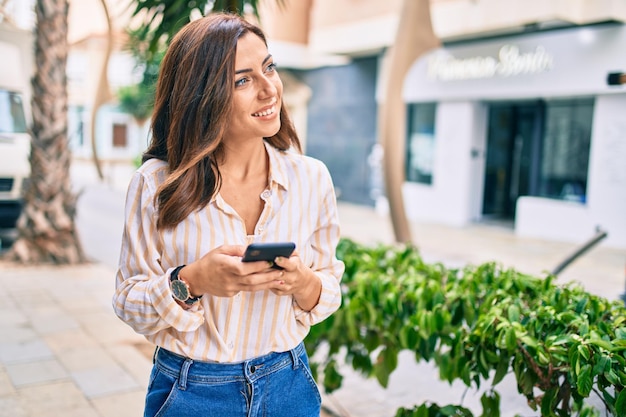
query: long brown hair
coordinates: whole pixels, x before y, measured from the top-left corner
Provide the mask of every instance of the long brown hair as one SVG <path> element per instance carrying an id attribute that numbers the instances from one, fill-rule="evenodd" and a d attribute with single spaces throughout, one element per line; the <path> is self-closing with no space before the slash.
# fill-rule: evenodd
<path id="1" fill-rule="evenodd" d="M 221 177 L 217 163 L 221 153 L 224 133 L 229 120 L 235 83 L 235 58 L 238 39 L 249 32 L 255 33 L 267 45 L 265 35 L 260 29 L 234 14 L 215 13 L 189 23 L 175 35 L 163 59 L 157 84 L 152 125 L 152 139 L 142 158 L 143 162 L 155 158 L 168 162 L 169 176 L 158 190 L 155 199 L 158 209 L 157 228 L 173 228 L 193 211 L 205 207 L 220 187 Z M 292 147 L 301 152 L 299 140 L 283 104 L 280 111 L 281 128 L 275 135 L 264 139 L 277 149 L 286 150 Z"/>

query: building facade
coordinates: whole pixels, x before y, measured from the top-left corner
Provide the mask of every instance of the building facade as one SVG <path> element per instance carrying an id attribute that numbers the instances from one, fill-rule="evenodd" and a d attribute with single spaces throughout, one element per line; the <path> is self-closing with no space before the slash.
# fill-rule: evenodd
<path id="1" fill-rule="evenodd" d="M 626 112 L 626 86 L 609 84 L 609 74 L 626 72 L 626 3 L 617 1 L 581 1 L 577 2 L 496 0 L 435 0 L 430 2 L 433 27 L 443 45 L 418 58 L 406 76 L 403 93 L 407 113 L 404 197 L 408 219 L 463 226 L 473 222 L 494 222 L 514 229 L 518 235 L 582 243 L 593 236 L 598 228 L 608 232 L 604 245 L 626 249 L 626 128 L 623 116 Z M 293 73 L 313 89 L 308 108 L 307 152 L 327 162 L 343 200 L 372 205 L 379 194 L 376 118 L 383 76 L 380 69 L 393 43 L 402 1 L 315 0 L 310 6 L 308 24 L 295 23 L 294 31 L 308 26 L 308 36 L 298 38 L 310 54 L 349 58 L 349 63 L 304 69 L 294 66 Z M 289 30 L 283 26 L 273 39 L 288 38 Z"/>
<path id="2" fill-rule="evenodd" d="M 626 249 L 626 125 L 626 85 L 608 85 L 609 74 L 626 72 L 626 3 L 622 0 L 430 0 L 430 18 L 442 45 L 417 59 L 404 79 L 403 95 L 407 114 L 403 193 L 408 219 L 462 226 L 475 222 L 495 222 L 512 228 L 520 235 L 575 242 L 585 242 L 599 227 L 609 233 L 603 244 Z M 300 0 L 288 2 L 261 1 L 261 21 L 285 84 L 285 100 L 308 154 L 325 161 L 332 173 L 341 201 L 385 207 L 377 116 L 384 83 L 384 66 L 395 39 L 404 0 Z M 142 125 L 116 107 L 115 90 L 137 81 L 137 69 L 124 47 L 123 32 L 129 21 L 126 0 L 107 0 L 114 34 L 113 45 L 107 68 L 109 97 L 99 106 L 96 97 L 107 46 L 107 24 L 100 0 L 72 0 L 70 4 L 70 54 L 68 65 L 70 108 L 70 136 L 75 157 L 91 158 L 95 146 L 101 160 L 126 163 L 138 156 L 147 144 L 149 122 Z"/>
<path id="3" fill-rule="evenodd" d="M 607 243 L 626 248 L 626 132 L 623 117 L 626 111 L 626 89 L 606 83 L 609 74 L 626 68 L 626 25 L 612 23 L 562 29 L 449 45 L 431 53 L 416 62 L 407 76 L 403 93 L 411 116 L 407 140 L 408 144 L 405 191 L 408 216 L 457 225 L 489 219 L 511 221 L 519 235 L 581 242 L 593 236 L 597 227 L 608 232 Z"/>

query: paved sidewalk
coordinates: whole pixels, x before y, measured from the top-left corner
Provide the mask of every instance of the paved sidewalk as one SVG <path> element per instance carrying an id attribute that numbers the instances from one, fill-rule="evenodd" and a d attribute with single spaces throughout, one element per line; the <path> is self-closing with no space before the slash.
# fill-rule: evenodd
<path id="1" fill-rule="evenodd" d="M 541 276 L 552 270 L 584 243 L 570 243 L 529 238 L 516 236 L 511 228 L 495 225 L 478 223 L 463 227 L 453 227 L 429 223 L 412 222 L 410 227 L 413 241 L 427 262 L 442 262 L 447 265 L 458 266 L 494 261 L 526 273 Z M 572 263 L 559 274 L 558 282 L 576 281 L 580 283 L 590 292 L 611 299 L 619 299 L 625 289 L 626 281 L 626 250 L 607 247 L 601 242 Z M 393 241 L 393 233 L 390 219 L 367 207 L 343 203 L 340 207 L 340 217 L 343 235 L 365 244 L 385 243 L 390 245 Z"/>
<path id="2" fill-rule="evenodd" d="M 152 347 L 115 316 L 110 304 L 114 281 L 114 270 L 99 263 L 69 267 L 17 266 L 0 260 L 0 417 L 46 417 L 50 416 L 85 417 L 129 417 L 142 415 L 144 395 L 151 365 L 149 357 Z M 426 261 L 440 261 L 454 266 L 495 260 L 528 273 L 539 274 L 554 267 L 575 249 L 577 245 L 518 238 L 510 229 L 476 224 L 465 228 L 452 228 L 430 224 L 415 223 L 411 226 L 414 239 Z M 436 371 L 423 364 L 415 365 L 410 355 L 401 358 L 401 367 L 392 376 L 389 390 L 382 390 L 375 381 L 364 379 L 347 369 L 344 387 L 332 395 L 324 397 L 324 403 L 335 415 L 381 417 L 394 415 L 395 409 L 401 405 L 410 406 L 425 399 L 447 403 L 461 401 L 460 396 L 464 388 L 437 384 Z M 591 292 L 617 300 L 625 288 L 626 252 L 600 246 L 593 249 L 563 272 L 560 281 L 578 280 Z M 380 216 L 371 208 L 341 203 L 340 212 L 344 236 L 366 244 L 392 243 L 391 225 L 387 217 Z M 469 406 L 475 400 L 465 399 Z"/>
<path id="3" fill-rule="evenodd" d="M 68 267 L 22 267 L 0 262 L 0 392 L 0 417 L 120 417 L 141 416 L 143 412 L 143 400 L 151 365 L 147 355 L 141 353 L 146 342 L 115 316 L 111 307 L 114 274 L 110 269 L 97 264 Z"/>

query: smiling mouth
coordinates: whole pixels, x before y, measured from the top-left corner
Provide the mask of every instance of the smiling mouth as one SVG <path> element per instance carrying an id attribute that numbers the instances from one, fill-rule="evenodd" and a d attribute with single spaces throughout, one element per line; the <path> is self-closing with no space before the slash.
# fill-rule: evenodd
<path id="1" fill-rule="evenodd" d="M 273 105 L 271 107 L 263 111 L 255 113 L 252 114 L 253 117 L 261 117 L 270 115 L 276 112 L 276 107 L 277 106 Z"/>

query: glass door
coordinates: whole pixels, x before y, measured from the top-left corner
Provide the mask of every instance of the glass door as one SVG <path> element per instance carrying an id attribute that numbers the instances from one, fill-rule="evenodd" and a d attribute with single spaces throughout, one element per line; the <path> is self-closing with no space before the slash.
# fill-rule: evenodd
<path id="1" fill-rule="evenodd" d="M 538 168 L 537 151 L 541 145 L 542 127 L 544 111 L 544 106 L 542 102 L 512 103 L 492 104 L 489 111 L 489 116 L 483 209 L 484 218 L 503 219 L 513 219 L 515 215 L 517 197 L 534 194 L 536 183 L 531 179 L 535 178 Z"/>

